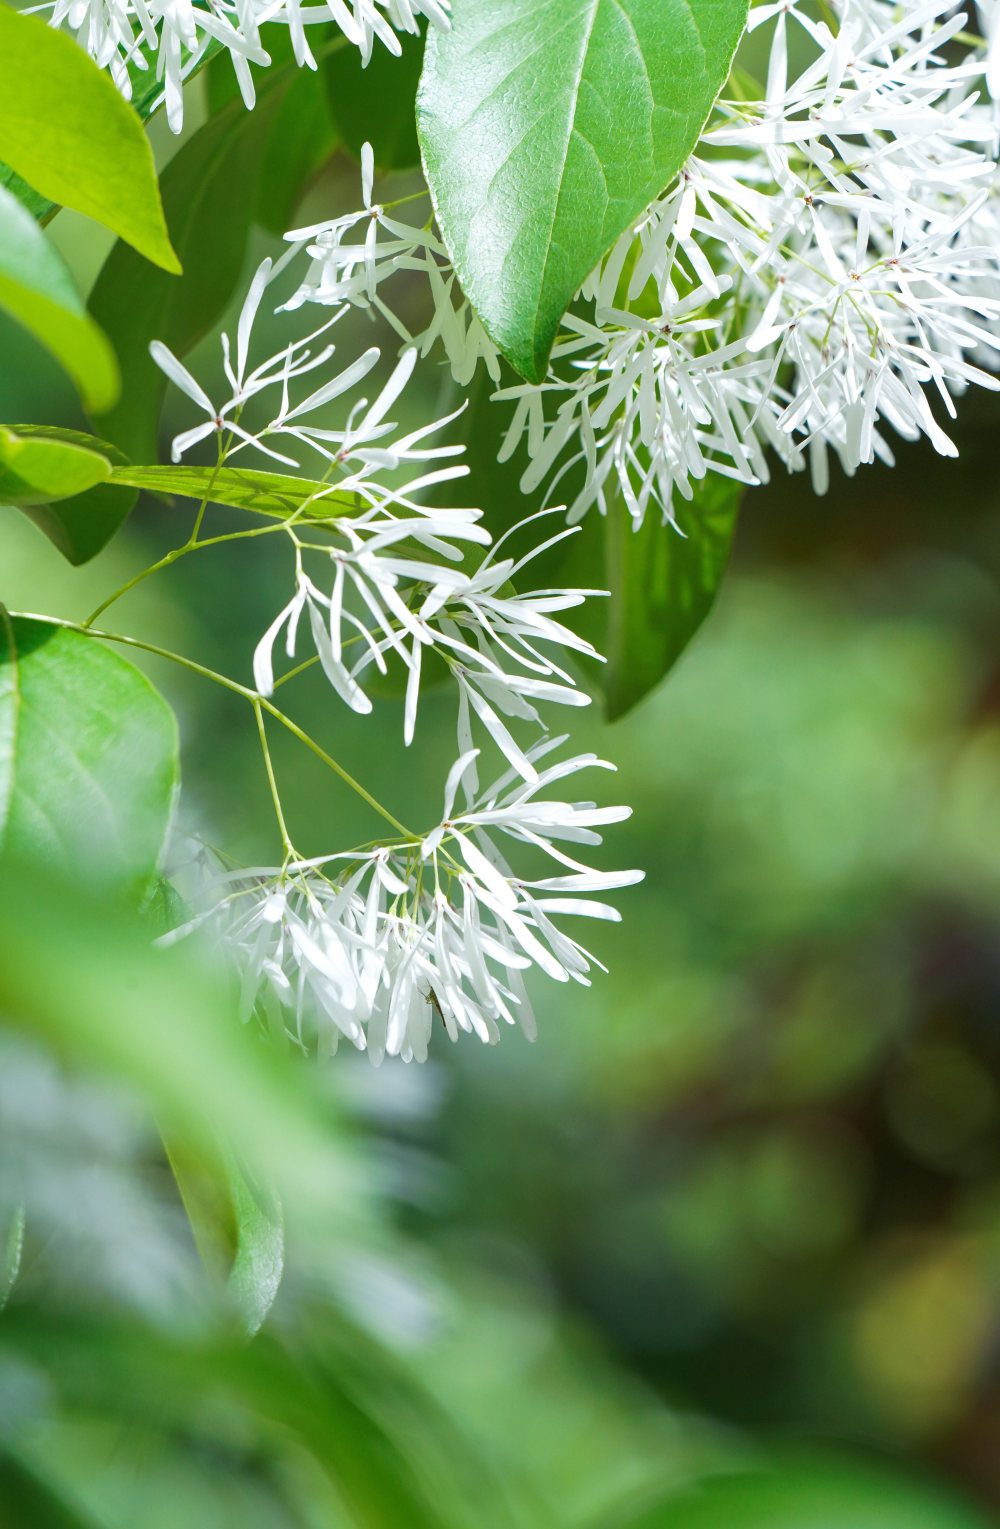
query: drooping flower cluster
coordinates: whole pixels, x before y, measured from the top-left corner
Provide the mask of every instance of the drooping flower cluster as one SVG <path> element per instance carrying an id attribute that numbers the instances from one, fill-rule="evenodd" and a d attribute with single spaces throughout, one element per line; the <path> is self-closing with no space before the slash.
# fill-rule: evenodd
<path id="1" fill-rule="evenodd" d="M 600 844 L 597 826 L 627 817 L 629 809 L 547 799 L 540 793 L 599 760 L 587 755 L 551 762 L 549 755 L 566 740 L 547 735 L 540 705 L 586 705 L 589 699 L 553 652 L 599 655 L 554 616 L 582 602 L 587 590 L 520 591 L 513 586 L 536 554 L 573 531 L 561 529 L 519 560 L 500 555 L 473 509 L 427 507 L 423 492 L 466 471 L 461 465 L 423 469 L 424 462 L 453 455 L 458 447 L 424 445 L 451 417 L 400 436 L 389 415 L 413 371 L 416 350 L 405 351 L 373 403 L 360 398 L 337 430 L 315 422 L 314 414 L 362 382 L 380 358 L 373 349 L 294 403 L 292 384 L 323 367 L 329 375 L 336 347 L 325 337 L 346 311 L 343 304 L 320 330 L 250 368 L 251 328 L 275 273 L 267 260 L 254 277 L 239 319 L 235 351 L 222 335 L 223 367 L 230 394 L 220 407 L 160 341 L 150 347 L 155 361 L 206 417 L 173 439 L 173 460 L 214 434 L 221 466 L 253 448 L 294 467 L 300 464 L 272 443 L 310 447 L 326 463 L 321 481 L 302 480 L 302 503 L 275 528 L 289 537 L 296 567 L 293 594 L 260 639 L 252 662 L 256 694 L 266 702 L 276 690 L 275 649 L 280 637 L 288 658 L 300 656 L 303 627 L 336 697 L 358 714 L 373 709 L 362 682 L 372 664 L 384 674 L 393 660 L 405 670 L 404 741 L 413 740 L 424 662 L 432 650 L 451 675 L 457 695 L 457 760 L 448 777 L 442 821 L 426 836 L 411 835 L 356 851 L 303 860 L 287 845 L 284 865 L 217 876 L 194 924 L 212 923 L 240 965 L 245 1014 L 286 1027 L 300 1044 L 330 1052 L 344 1035 L 377 1062 L 386 1054 L 424 1058 L 436 1014 L 452 1040 L 463 1031 L 493 1043 L 501 1021 L 535 1031 L 522 974 L 534 965 L 558 981 L 585 982 L 593 957 L 554 921 L 561 916 L 617 918 L 616 910 L 586 895 L 633 883 L 641 873 L 591 871 L 558 844 Z M 516 876 L 498 845 L 502 842 L 555 862 L 555 874 Z M 484 792 L 478 784 L 478 732 L 506 759 L 506 773 Z M 279 395 L 276 413 L 253 431 L 243 408 L 270 389 Z M 462 546 L 471 543 L 490 547 L 477 568 L 462 567 Z M 419 476 L 401 485 L 384 479 L 416 461 Z M 532 727 L 532 739 L 518 738 L 521 723 Z"/>
<path id="2" fill-rule="evenodd" d="M 590 895 L 633 884 L 642 873 L 594 871 L 565 852 L 558 842 L 600 844 L 596 827 L 628 817 L 629 808 L 546 800 L 538 793 L 586 767 L 610 767 L 588 754 L 537 770 L 533 767 L 564 739 L 548 739 L 529 752 L 535 778 L 527 783 L 512 769 L 475 798 L 472 782 L 477 750 L 460 756 L 448 776 L 442 821 L 423 839 L 284 866 L 225 874 L 216 883 L 217 900 L 195 923 L 212 922 L 239 960 L 244 1014 L 289 1032 L 301 1046 L 329 1055 L 345 1037 L 378 1064 L 386 1054 L 424 1061 L 436 1021 L 453 1041 L 464 1031 L 491 1045 L 499 1039 L 500 1023 L 517 1024 L 530 1040 L 536 1033 L 523 973 L 535 965 L 552 979 L 586 984 L 593 956 L 554 921 L 565 915 L 617 920 L 617 910 Z M 505 859 L 508 843 L 543 852 L 554 864 L 554 873 L 525 878 L 515 875 Z M 467 805 L 456 813 L 456 795 L 464 787 Z"/>
<path id="3" fill-rule="evenodd" d="M 750 31 L 771 30 L 767 82 L 759 100 L 721 99 L 680 178 L 606 257 L 565 319 L 544 384 L 507 387 L 499 396 L 517 401 L 503 455 L 524 444 L 531 459 L 521 486 L 565 498 L 564 475 L 572 471 L 571 521 L 619 493 L 637 522 L 652 501 L 670 519 L 677 494 L 689 498 L 709 470 L 751 485 L 766 478 L 771 451 L 792 471 L 810 465 L 816 489 L 825 489 L 831 449 L 848 472 L 877 457 L 892 462 L 891 432 L 909 441 L 923 434 L 944 454 L 955 450 L 939 418 L 954 413 L 953 396 L 972 383 L 994 388 L 1000 337 L 1000 203 L 996 113 L 982 98 L 985 79 L 996 92 L 1000 54 L 1000 7 L 992 0 L 978 5 L 984 40 L 968 42 L 968 18 L 949 0 L 899 6 L 879 0 L 836 0 L 832 25 L 801 0 L 766 1 L 751 8 Z M 398 269 L 424 269 L 435 297 L 435 320 L 415 341 L 424 351 L 440 336 L 457 380 L 467 381 L 481 354 L 495 371 L 488 339 L 457 295 L 453 275 L 432 235 L 388 223 L 368 191 L 370 221 L 364 258 L 341 238 L 348 221 L 307 232 L 315 265 L 299 295 L 323 302 L 347 300 L 388 310 L 378 284 Z M 378 224 L 392 237 L 376 245 Z"/>
<path id="4" fill-rule="evenodd" d="M 171 129 L 179 133 L 183 124 L 183 83 L 207 56 L 224 49 L 229 53 L 245 104 L 251 109 L 255 103 L 255 89 L 250 64 L 268 66 L 271 61 L 261 42 L 261 27 L 270 22 L 287 26 L 298 67 L 318 67 L 305 31 L 310 25 L 334 23 L 368 63 L 376 37 L 393 54 L 401 53 L 398 32 L 417 33 L 420 16 L 441 27 L 448 26 L 450 0 L 322 0 L 321 4 L 303 7 L 298 0 L 209 0 L 204 6 L 191 0 L 49 0 L 37 8 L 51 12 L 51 23 L 70 32 L 102 68 L 108 69 L 122 93 L 131 100 L 133 86 L 130 71 L 148 72 L 151 68 L 162 87 L 161 97 Z"/>

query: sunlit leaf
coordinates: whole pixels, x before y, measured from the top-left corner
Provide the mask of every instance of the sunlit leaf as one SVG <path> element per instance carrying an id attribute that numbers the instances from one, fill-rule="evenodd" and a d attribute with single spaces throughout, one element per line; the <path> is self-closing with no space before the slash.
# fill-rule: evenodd
<path id="1" fill-rule="evenodd" d="M 416 106 L 424 164 L 440 227 L 461 285 L 491 337 L 519 372 L 532 381 L 542 380 L 562 312 L 605 252 L 675 176 L 692 150 L 726 77 L 747 18 L 748 0 L 506 0 L 463 0 L 448 32 L 431 29 Z"/>
<path id="2" fill-rule="evenodd" d="M 0 158 L 41 195 L 86 214 L 125 239 L 151 262 L 175 273 L 181 271 L 164 222 L 151 150 L 137 115 L 124 100 L 106 71 L 100 69 L 71 37 L 48 26 L 44 18 L 16 12 L 0 4 Z"/>
<path id="3" fill-rule="evenodd" d="M 86 562 L 103 548 L 127 517 L 137 497 L 136 489 L 100 480 L 92 488 L 55 502 L 33 506 L 20 506 L 48 537 L 69 562 L 76 565 Z M 10 429 L 37 442 L 63 443 L 97 453 L 107 461 L 109 472 L 113 463 L 125 464 L 127 459 L 115 445 L 84 433 L 59 427 L 12 425 Z"/>
<path id="4" fill-rule="evenodd" d="M 356 494 L 337 491 L 333 486 L 314 480 L 247 469 L 186 466 L 139 467 L 127 466 L 112 470 L 111 481 L 162 495 L 177 495 L 250 510 L 285 519 L 308 502 L 307 512 L 310 519 L 331 518 L 357 510 L 358 500 Z"/>
<path id="5" fill-rule="evenodd" d="M 115 356 L 104 334 L 88 315 L 63 262 L 34 219 L 9 190 L 0 185 L 0 306 L 37 338 L 72 377 L 88 410 L 99 413 L 109 408 L 118 396 L 119 380 Z"/>
<path id="6" fill-rule="evenodd" d="M 29 433 L 31 428 L 0 426 L 0 502 L 20 507 L 39 505 L 81 494 L 109 477 L 111 465 L 107 457 L 83 444 L 44 434 Z"/>

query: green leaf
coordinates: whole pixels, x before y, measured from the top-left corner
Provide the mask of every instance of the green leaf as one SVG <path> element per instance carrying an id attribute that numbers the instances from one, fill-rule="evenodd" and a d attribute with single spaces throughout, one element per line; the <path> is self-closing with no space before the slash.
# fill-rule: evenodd
<path id="1" fill-rule="evenodd" d="M 368 64 L 363 68 L 356 49 L 341 50 L 328 58 L 322 66 L 330 113 L 345 147 L 358 159 L 364 142 L 371 142 L 377 167 L 383 171 L 407 169 L 420 163 L 420 152 L 415 123 L 415 100 L 424 54 L 424 37 L 401 35 L 402 56 L 395 57 L 385 48 L 376 48 Z"/>
<path id="2" fill-rule="evenodd" d="M 260 1329 L 278 1293 L 284 1269 L 284 1225 L 281 1205 L 276 1194 L 239 1165 L 231 1152 L 210 1157 L 182 1142 L 164 1141 L 168 1158 L 203 1263 L 208 1269 L 225 1277 L 246 1337 L 253 1337 Z"/>
<path id="3" fill-rule="evenodd" d="M 82 493 L 108 478 L 112 467 L 108 458 L 87 446 L 41 433 L 30 433 L 31 427 L 0 426 L 0 502 L 17 506 L 41 505 Z"/>
<path id="4" fill-rule="evenodd" d="M 164 205 L 186 273 L 180 280 L 152 271 L 124 242 L 115 245 L 100 273 L 90 299 L 90 311 L 112 339 L 129 384 L 116 408 L 102 420 L 102 429 L 135 462 L 157 457 L 156 431 L 167 379 L 149 356 L 149 342 L 157 337 L 180 357 L 211 329 L 221 315 L 242 272 L 255 197 L 261 149 L 278 97 L 268 94 L 251 113 L 240 100 L 231 103 L 186 142 L 164 171 L 161 187 Z"/>
<path id="5" fill-rule="evenodd" d="M 0 185 L 0 305 L 44 345 L 75 381 L 87 410 L 98 413 L 112 407 L 119 394 L 118 368 L 112 348 L 96 323 L 88 316 L 65 265 L 31 215 L 9 190 Z"/>
<path id="6" fill-rule="evenodd" d="M 26 1217 L 24 1206 L 20 1205 L 14 1211 L 7 1226 L 6 1232 L 0 1245 L 0 1312 L 5 1307 L 18 1276 L 22 1258 Z"/>
<path id="7" fill-rule="evenodd" d="M 0 817 L 0 846 L 4 860 L 31 859 L 139 900 L 153 878 L 163 846 L 178 778 L 176 723 L 170 709 L 139 670 L 92 638 L 39 619 L 7 618 L 0 629 Z"/>
<path id="8" fill-rule="evenodd" d="M 7 1449 L 0 1447 L 0 1500 L 3 1506 L 3 1529 L 99 1529 L 97 1522 L 63 1495 L 60 1489 Z"/>
<path id="9" fill-rule="evenodd" d="M 673 179 L 692 150 L 726 77 L 747 18 L 748 0 L 506 0 L 465 0 L 455 8 L 452 29 L 430 34 L 416 108 L 425 170 L 440 228 L 464 291 L 496 344 L 527 380 L 541 382 L 561 316 L 580 285 L 614 242 Z"/>
<path id="10" fill-rule="evenodd" d="M 847 1458 L 819 1457 L 786 1463 L 773 1470 L 742 1471 L 710 1477 L 667 1499 L 660 1505 L 633 1518 L 615 1520 L 620 1529 L 716 1529 L 729 1525 L 745 1529 L 987 1529 L 993 1519 L 931 1482 L 905 1476 Z"/>
<path id="11" fill-rule="evenodd" d="M 87 491 L 50 503 L 31 507 L 20 505 L 25 514 L 37 524 L 69 562 L 76 566 L 86 562 L 103 548 L 128 516 L 137 498 L 137 490 L 103 480 Z M 64 442 L 99 453 L 111 464 L 127 464 L 127 459 L 113 444 L 83 433 L 58 427 L 13 425 L 9 428 L 21 435 L 29 434 L 34 440 Z"/>
<path id="12" fill-rule="evenodd" d="M 160 495 L 177 495 L 245 509 L 283 519 L 298 511 L 308 499 L 308 519 L 327 519 L 357 511 L 359 503 L 356 494 L 338 491 L 330 485 L 314 480 L 248 469 L 189 466 L 165 466 L 143 467 L 126 466 L 112 470 L 111 481 Z"/>
<path id="13" fill-rule="evenodd" d="M 77 210 L 103 224 L 164 270 L 179 274 L 181 267 L 171 246 L 160 200 L 152 153 L 138 117 L 121 96 L 108 74 L 97 66 L 71 37 L 48 26 L 42 18 L 13 11 L 0 3 L 0 158 L 45 198 Z"/>
<path id="14" fill-rule="evenodd" d="M 649 512 L 637 533 L 623 506 L 612 506 L 604 520 L 591 510 L 588 530 L 604 532 L 604 575 L 611 598 L 605 602 L 606 630 L 598 645 L 607 660 L 603 681 L 607 716 L 612 720 L 620 718 L 646 696 L 670 671 L 710 613 L 729 559 L 744 487 L 713 473 L 696 489 L 693 502 L 681 501 L 675 510 L 678 530 L 662 524 L 654 510 Z"/>

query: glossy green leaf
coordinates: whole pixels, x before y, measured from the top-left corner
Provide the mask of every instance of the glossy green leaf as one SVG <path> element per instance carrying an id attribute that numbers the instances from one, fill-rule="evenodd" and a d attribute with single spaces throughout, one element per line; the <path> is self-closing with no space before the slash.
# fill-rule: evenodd
<path id="1" fill-rule="evenodd" d="M 542 380 L 561 316 L 577 289 L 616 239 L 669 184 L 691 152 L 726 77 L 747 18 L 748 0 L 506 0 L 465 0 L 455 8 L 452 29 L 429 35 L 416 111 L 425 168 L 442 233 L 464 290 L 494 341 L 520 373 L 533 382 Z"/>
<path id="2" fill-rule="evenodd" d="M 278 97 L 268 93 L 251 113 L 237 100 L 213 118 L 184 144 L 162 175 L 163 202 L 186 274 L 179 280 L 154 271 L 125 243 L 116 244 L 100 273 L 90 299 L 90 310 L 113 342 L 129 384 L 116 408 L 102 420 L 101 429 L 135 462 L 157 458 L 157 426 L 167 380 L 148 354 L 150 341 L 158 337 L 177 355 L 184 355 L 218 321 L 242 272 L 253 209 L 262 147 Z"/>
<path id="3" fill-rule="evenodd" d="M 326 519 L 357 510 L 359 501 L 355 494 L 342 492 L 319 481 L 249 469 L 188 466 L 115 467 L 110 481 L 161 495 L 176 495 L 249 510 L 283 519 L 300 510 L 307 499 L 309 519 Z"/>
<path id="4" fill-rule="evenodd" d="M 108 458 L 89 446 L 44 434 L 29 433 L 31 428 L 0 426 L 0 503 L 18 506 L 41 505 L 82 493 L 108 478 L 112 467 Z"/>
<path id="5" fill-rule="evenodd" d="M 154 876 L 164 842 L 178 779 L 176 723 L 168 706 L 137 668 L 90 637 L 41 620 L 12 618 L 0 629 L 0 738 L 6 737 L 0 779 L 0 842 L 5 859 L 31 859 L 139 899 Z"/>
<path id="6" fill-rule="evenodd" d="M 322 65 L 329 109 L 344 146 L 358 159 L 364 141 L 372 144 L 376 166 L 383 171 L 404 169 L 419 164 L 420 152 L 415 123 L 415 100 L 423 60 L 424 44 L 423 36 L 400 35 L 401 55 L 397 58 L 385 48 L 376 48 L 364 69 L 356 49 L 344 49 L 330 56 Z"/>
<path id="7" fill-rule="evenodd" d="M 102 549 L 126 519 L 137 498 L 137 490 L 107 481 L 99 481 L 92 488 L 52 503 L 21 507 L 26 515 L 35 522 L 71 564 L 78 565 L 87 561 Z M 13 425 L 9 427 L 22 435 L 28 434 L 35 440 L 67 443 L 100 454 L 110 464 L 126 464 L 127 460 L 114 444 L 83 433 L 58 427 Z"/>
<path id="8" fill-rule="evenodd" d="M 34 218 L 9 190 L 0 185 L 0 305 L 44 345 L 75 381 L 87 410 L 98 413 L 111 407 L 119 394 L 119 375 L 113 350 L 96 323 L 88 316 L 67 269 Z"/>
<path id="9" fill-rule="evenodd" d="M 152 153 L 138 117 L 122 97 L 106 71 L 100 69 L 71 37 L 48 26 L 43 18 L 16 12 L 0 3 L 0 158 L 45 198 L 77 210 L 103 224 L 164 270 L 179 273 L 180 265 L 172 248 L 160 201 Z"/>
<path id="10" fill-rule="evenodd" d="M 987 1529 L 993 1521 L 970 1504 L 933 1483 L 909 1477 L 856 1460 L 823 1457 L 779 1465 L 773 1470 L 741 1471 L 709 1477 L 634 1518 L 617 1521 L 621 1529 L 721 1529 L 733 1525 L 743 1529 Z"/>

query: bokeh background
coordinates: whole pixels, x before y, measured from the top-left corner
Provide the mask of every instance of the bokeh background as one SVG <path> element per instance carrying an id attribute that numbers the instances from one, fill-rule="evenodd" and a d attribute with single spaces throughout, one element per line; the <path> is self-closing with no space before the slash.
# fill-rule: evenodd
<path id="1" fill-rule="evenodd" d="M 532 1047 L 513 1032 L 494 1050 L 438 1042 L 423 1070 L 339 1054 L 322 1083 L 330 1112 L 349 1122 L 385 1244 L 332 1287 L 314 1249 L 298 1282 L 372 1331 L 490 1454 L 498 1479 L 525 1481 L 520 1523 L 603 1523 L 610 1504 L 770 1458 L 800 1461 L 789 1516 L 758 1519 L 809 1529 L 809 1492 L 834 1503 L 821 1472 L 884 1467 L 902 1482 L 938 1481 L 980 1506 L 986 1524 L 1000 1516 L 1000 469 L 1000 404 L 988 395 L 959 403 L 958 462 L 901 443 L 896 468 L 872 467 L 816 500 L 806 478 L 783 478 L 746 496 L 731 570 L 713 615 L 666 684 L 617 725 L 573 718 L 573 743 L 615 761 L 619 772 L 593 789 L 635 807 L 631 822 L 609 833 L 606 863 L 642 865 L 646 882 L 621 896 L 622 925 L 599 927 L 591 943 L 611 971 L 589 989 L 536 986 L 539 1038 Z M 109 622 L 247 680 L 254 642 L 288 596 L 287 554 L 271 540 L 187 560 L 124 600 Z M 191 1466 L 150 1451 L 142 1474 L 99 1434 L 67 1426 L 45 1444 L 90 1503 L 113 1523 L 285 1524 L 234 1436 L 230 1454 Z M 239 702 L 163 663 L 145 665 L 180 714 L 183 740 L 183 822 L 251 864 L 275 859 L 276 842 L 252 719 Z M 426 696 L 415 744 L 400 767 L 400 703 L 387 696 L 363 725 L 347 724 L 326 687 L 305 677 L 295 714 L 407 820 L 432 820 L 452 751 L 451 698 Z M 77 617 L 178 539 L 188 508 L 144 501 L 121 536 L 90 566 L 72 571 L 26 519 L 0 511 L 0 595 L 11 609 Z M 293 837 L 319 850 L 366 837 L 355 804 L 300 750 L 273 740 Z M 71 390 L 39 349 L 0 318 L 0 419 L 82 424 Z M 97 232 L 64 213 L 51 230 L 85 290 L 107 251 Z M 351 198 L 357 165 L 342 153 L 301 210 L 302 223 Z M 758 1524 L 739 1496 L 704 1525 Z M 437 373 L 427 367 L 415 411 L 437 405 Z M 214 336 L 194 354 L 208 380 L 220 363 Z M 51 1272 L 39 1252 L 22 1277 L 42 1290 Z M 175 394 L 169 401 L 164 438 L 189 420 Z M 341 1522 L 316 1487 L 315 1523 Z M 829 1517 L 830 1529 L 869 1522 L 848 1508 Z M 247 267 L 275 246 L 259 236 Z"/>

